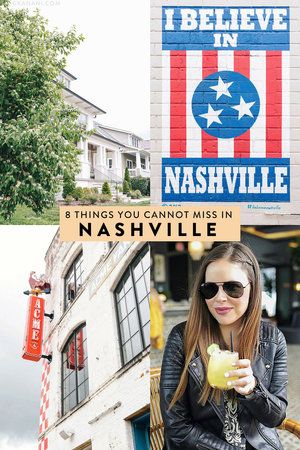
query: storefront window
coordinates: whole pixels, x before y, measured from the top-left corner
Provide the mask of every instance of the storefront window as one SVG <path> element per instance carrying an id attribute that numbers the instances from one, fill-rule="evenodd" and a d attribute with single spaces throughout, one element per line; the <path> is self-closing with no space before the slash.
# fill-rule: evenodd
<path id="1" fill-rule="evenodd" d="M 76 258 L 71 265 L 65 277 L 65 294 L 64 292 L 65 310 L 71 304 L 76 297 L 81 286 L 83 282 L 83 256 L 82 251 Z"/>
<path id="2" fill-rule="evenodd" d="M 144 349 L 150 345 L 150 320 L 149 307 L 150 285 L 150 256 L 148 246 L 146 246 L 130 265 L 121 280 L 116 290 L 117 309 L 123 362 L 125 364 Z"/>
<path id="3" fill-rule="evenodd" d="M 88 396 L 89 387 L 88 380 L 88 359 L 87 350 L 86 329 L 85 324 L 73 332 L 62 352 L 62 411 L 63 415 L 73 408 Z"/>

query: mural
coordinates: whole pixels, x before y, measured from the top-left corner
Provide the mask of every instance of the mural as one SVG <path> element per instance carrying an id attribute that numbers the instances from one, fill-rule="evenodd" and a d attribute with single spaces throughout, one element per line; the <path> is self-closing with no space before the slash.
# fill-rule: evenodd
<path id="1" fill-rule="evenodd" d="M 199 202 L 290 202 L 289 87 L 289 64 L 290 34 L 289 7 L 200 7 L 162 6 L 162 109 L 163 156 L 162 163 L 162 202 L 186 201 Z"/>

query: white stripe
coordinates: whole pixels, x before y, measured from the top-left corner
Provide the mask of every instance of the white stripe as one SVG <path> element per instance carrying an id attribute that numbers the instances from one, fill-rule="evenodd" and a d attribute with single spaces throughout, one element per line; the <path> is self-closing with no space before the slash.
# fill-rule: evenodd
<path id="1" fill-rule="evenodd" d="M 282 51 L 282 158 L 290 158 L 290 52 L 286 51 Z"/>
<path id="2" fill-rule="evenodd" d="M 219 51 L 218 54 L 218 69 L 219 71 L 224 70 L 233 71 L 234 69 L 234 52 L 232 51 Z"/>
<path id="3" fill-rule="evenodd" d="M 266 157 L 266 51 L 250 51 L 250 79 L 256 88 L 260 99 L 260 110 L 257 118 L 254 124 L 250 129 L 250 157 Z"/>
<path id="4" fill-rule="evenodd" d="M 218 51 L 218 70 L 220 71 L 224 70 L 233 71 L 234 69 L 234 51 Z M 227 158 L 234 157 L 234 139 L 233 138 L 229 139 L 218 139 L 218 157 L 222 158 L 223 157 Z M 230 93 L 230 87 L 229 90 Z"/>
<path id="5" fill-rule="evenodd" d="M 170 87 L 170 51 L 162 51 L 162 157 L 170 157 Z"/>
<path id="6" fill-rule="evenodd" d="M 197 123 L 193 115 L 192 110 L 192 98 L 196 88 L 202 79 L 202 51 L 187 51 L 186 54 L 186 80 L 187 78 L 186 87 L 187 102 L 186 107 L 186 124 L 187 140 L 186 157 L 194 157 L 201 158 L 201 129 Z"/>

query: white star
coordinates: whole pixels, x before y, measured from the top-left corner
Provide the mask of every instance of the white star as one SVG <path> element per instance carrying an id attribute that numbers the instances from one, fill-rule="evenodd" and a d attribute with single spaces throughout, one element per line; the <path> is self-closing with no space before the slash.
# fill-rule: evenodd
<path id="1" fill-rule="evenodd" d="M 201 117 L 205 118 L 207 121 L 207 128 L 209 128 L 212 123 L 215 122 L 221 124 L 223 124 L 222 123 L 218 116 L 222 113 L 223 109 L 218 110 L 214 110 L 210 104 L 208 104 L 208 112 L 204 114 L 198 115 Z"/>
<path id="2" fill-rule="evenodd" d="M 217 96 L 216 98 L 217 100 L 223 95 L 227 95 L 225 96 L 231 97 L 231 95 L 228 89 L 234 83 L 232 82 L 224 83 L 220 76 L 218 79 L 218 84 L 215 86 L 211 86 L 209 87 L 217 92 Z"/>
<path id="3" fill-rule="evenodd" d="M 239 120 L 245 115 L 249 116 L 253 118 L 253 115 L 250 109 L 255 103 L 256 102 L 252 102 L 246 103 L 242 97 L 241 95 L 240 100 L 240 104 L 235 106 L 233 106 L 231 107 L 239 112 L 238 119 Z"/>

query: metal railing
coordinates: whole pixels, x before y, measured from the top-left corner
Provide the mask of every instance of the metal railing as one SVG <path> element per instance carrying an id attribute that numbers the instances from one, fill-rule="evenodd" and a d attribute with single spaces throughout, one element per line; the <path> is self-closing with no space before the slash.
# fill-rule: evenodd
<path id="1" fill-rule="evenodd" d="M 88 164 L 89 166 L 90 179 L 91 179 L 95 182 L 102 182 L 107 181 L 110 183 L 115 183 L 119 184 L 123 183 L 123 179 L 116 174 L 111 171 L 111 170 L 104 168 L 100 171 L 101 170 L 94 168 L 96 167 L 92 167 L 89 163 L 84 162 L 81 164 Z"/>

